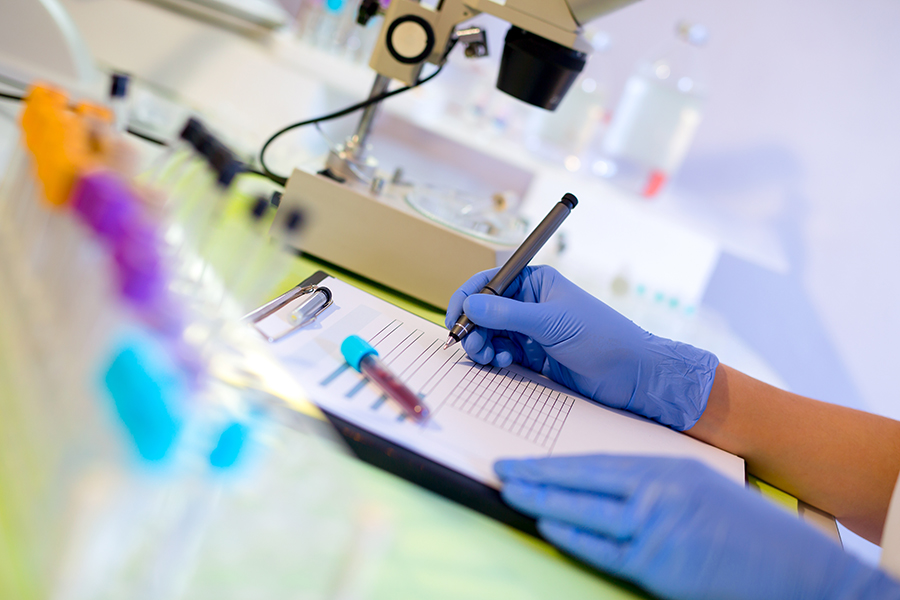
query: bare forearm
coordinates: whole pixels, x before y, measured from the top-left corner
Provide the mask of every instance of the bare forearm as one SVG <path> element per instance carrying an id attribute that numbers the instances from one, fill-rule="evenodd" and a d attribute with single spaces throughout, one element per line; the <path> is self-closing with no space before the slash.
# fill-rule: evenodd
<path id="1" fill-rule="evenodd" d="M 879 543 L 890 499 L 900 468 L 900 422 L 863 412 L 806 398 L 772 387 L 721 364 L 717 369 L 713 388 L 704 415 L 687 434 L 746 458 L 749 472 L 815 506 L 833 514 L 847 527 L 873 542 Z"/>

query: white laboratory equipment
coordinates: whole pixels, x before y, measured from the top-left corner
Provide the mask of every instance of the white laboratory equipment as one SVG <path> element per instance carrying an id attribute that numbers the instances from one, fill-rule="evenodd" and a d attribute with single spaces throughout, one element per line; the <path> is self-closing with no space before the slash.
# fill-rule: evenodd
<path id="1" fill-rule="evenodd" d="M 367 105 L 354 135 L 331 153 L 320 175 L 295 169 L 289 178 L 274 226 L 278 228 L 287 210 L 303 207 L 311 217 L 304 236 L 285 240 L 301 250 L 436 306 L 445 306 L 451 295 L 473 272 L 501 265 L 516 246 L 496 243 L 447 226 L 409 205 L 404 198 L 410 190 L 378 183 L 377 164 L 369 154 L 368 140 L 378 103 Z M 538 3 L 531 0 L 446 0 L 435 5 L 407 0 L 393 0 L 386 9 L 374 0 L 361 1 L 358 21 L 363 24 L 378 13 L 385 18 L 369 65 L 378 73 L 369 98 L 382 97 L 394 79 L 411 86 L 421 81 L 424 64 L 443 65 L 450 50 L 459 42 L 469 57 L 485 56 L 487 49 L 484 33 L 477 27 L 461 24 L 484 12 L 512 24 L 506 36 L 496 87 L 529 104 L 555 111 L 584 66 L 592 46 L 583 34 L 583 24 L 636 0 L 548 0 Z"/>
<path id="2" fill-rule="evenodd" d="M 639 62 L 634 72 L 627 82 L 603 142 L 603 155 L 591 165 L 593 173 L 647 198 L 655 197 L 682 163 L 701 121 L 703 108 L 709 90 L 704 68 L 702 47 L 708 39 L 708 30 L 702 25 L 681 22 L 677 25 L 675 38 L 656 49 Z"/>

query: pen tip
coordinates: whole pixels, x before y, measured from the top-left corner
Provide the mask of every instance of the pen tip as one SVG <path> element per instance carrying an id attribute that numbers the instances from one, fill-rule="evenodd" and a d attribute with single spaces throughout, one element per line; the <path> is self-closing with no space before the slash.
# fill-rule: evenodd
<path id="1" fill-rule="evenodd" d="M 457 340 L 456 340 L 451 336 L 444 345 L 442 349 L 442 350 L 446 350 L 447 349 L 456 343 Z"/>

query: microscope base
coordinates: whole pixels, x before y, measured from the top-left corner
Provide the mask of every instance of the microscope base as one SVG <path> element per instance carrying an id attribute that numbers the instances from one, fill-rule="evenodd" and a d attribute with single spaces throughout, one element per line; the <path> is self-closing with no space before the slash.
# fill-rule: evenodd
<path id="1" fill-rule="evenodd" d="M 451 229 L 422 216 L 407 204 L 402 196 L 409 187 L 387 185 L 381 195 L 376 197 L 366 187 L 351 183 L 342 184 L 323 176 L 295 170 L 287 183 L 271 232 L 274 237 L 282 237 L 284 221 L 292 210 L 300 209 L 306 218 L 304 229 L 284 241 L 296 248 L 437 307 L 446 308 L 451 294 L 474 273 L 502 265 L 517 248 L 489 243 Z"/>

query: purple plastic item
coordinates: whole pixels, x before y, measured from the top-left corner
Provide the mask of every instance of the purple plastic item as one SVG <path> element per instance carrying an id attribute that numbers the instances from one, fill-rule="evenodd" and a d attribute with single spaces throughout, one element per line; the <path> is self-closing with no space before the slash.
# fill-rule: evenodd
<path id="1" fill-rule="evenodd" d="M 72 191 L 71 206 L 80 219 L 93 231 L 109 253 L 122 299 L 132 310 L 137 318 L 166 341 L 171 355 L 180 365 L 191 382 L 196 382 L 204 369 L 200 354 L 181 339 L 186 323 L 186 317 L 179 302 L 170 291 L 168 277 L 160 252 L 161 239 L 155 223 L 147 214 L 129 184 L 113 172 L 97 171 L 86 175 L 77 181 Z"/>
<path id="2" fill-rule="evenodd" d="M 160 298 L 166 290 L 166 283 L 158 250 L 158 241 L 154 231 L 147 226 L 135 226 L 128 234 L 118 239 L 113 252 L 119 275 L 123 295 L 137 304 L 151 303 Z"/>
<path id="3" fill-rule="evenodd" d="M 146 314 L 156 312 L 167 299 L 167 282 L 159 254 L 159 241 L 154 227 L 144 213 L 129 184 L 112 172 L 98 171 L 83 176 L 74 186 L 71 205 L 84 221 L 110 249 L 115 261 L 121 294 L 140 312 Z"/>
<path id="4" fill-rule="evenodd" d="M 115 246 L 135 228 L 140 226 L 142 214 L 128 184 L 112 173 L 102 171 L 85 175 L 75 184 L 72 194 L 72 206 L 85 222 L 100 237 Z"/>

